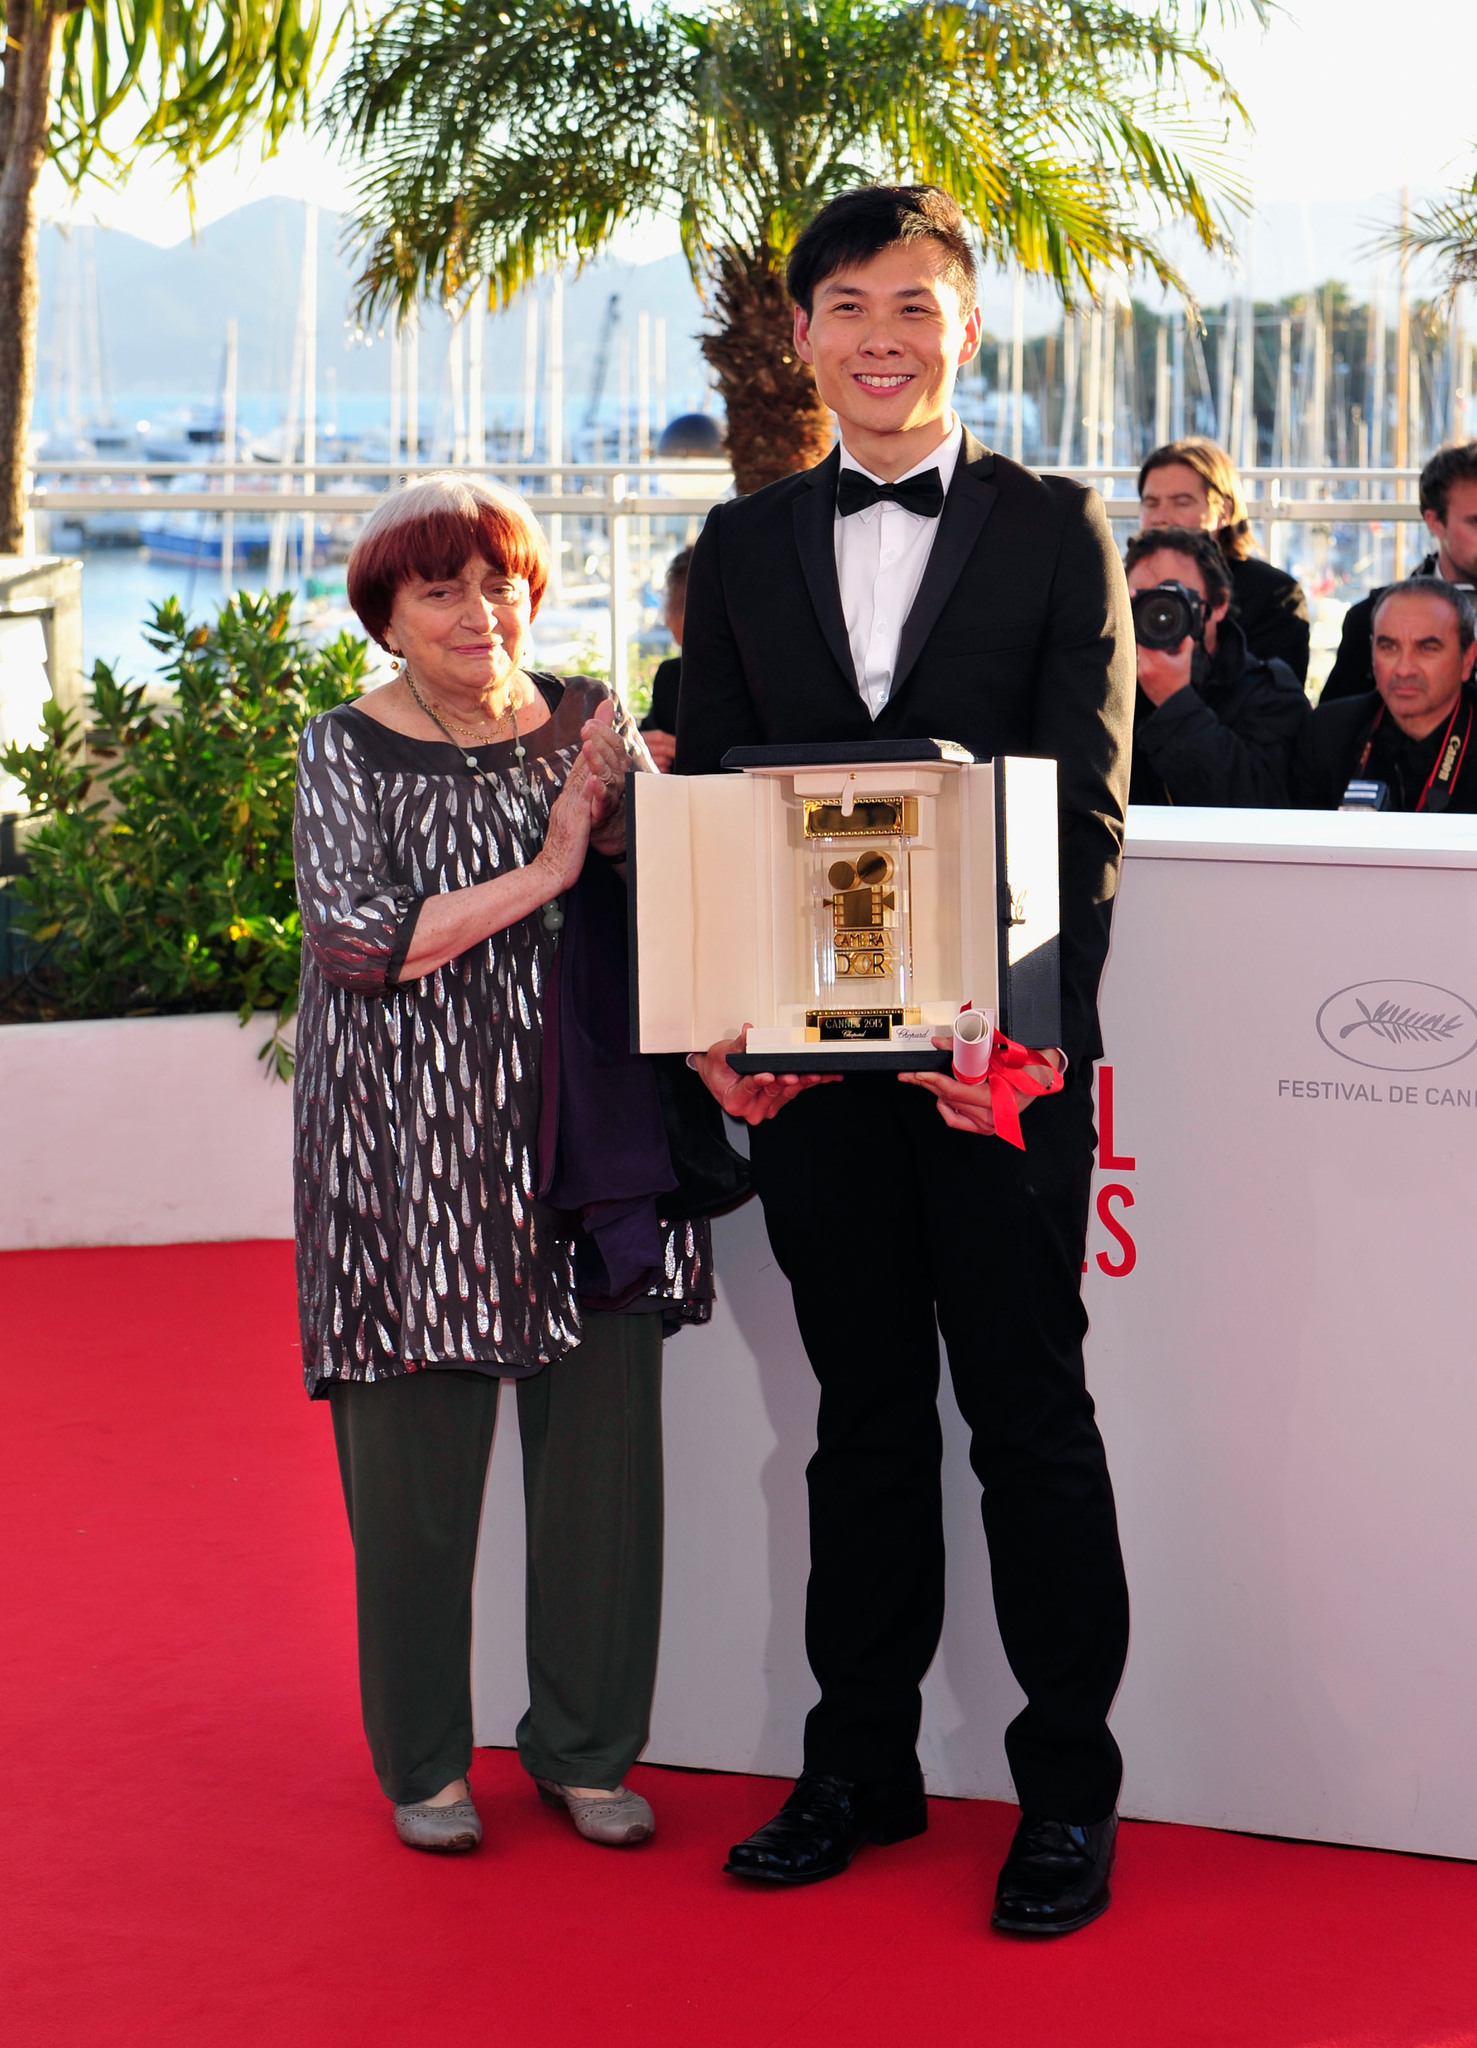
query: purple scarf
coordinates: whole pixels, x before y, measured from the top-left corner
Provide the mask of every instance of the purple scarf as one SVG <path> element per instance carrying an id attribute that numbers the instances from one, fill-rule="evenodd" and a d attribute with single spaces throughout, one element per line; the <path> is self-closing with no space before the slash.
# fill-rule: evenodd
<path id="1" fill-rule="evenodd" d="M 656 1197 L 676 1187 L 655 1081 L 647 1061 L 630 1050 L 626 888 L 610 862 L 593 854 L 565 901 L 565 921 L 546 990 L 538 1151 L 541 1201 L 578 1221 L 576 1274 L 580 1303 L 595 1311 L 621 1308 L 664 1283 L 663 1235 L 658 1225 Z"/>

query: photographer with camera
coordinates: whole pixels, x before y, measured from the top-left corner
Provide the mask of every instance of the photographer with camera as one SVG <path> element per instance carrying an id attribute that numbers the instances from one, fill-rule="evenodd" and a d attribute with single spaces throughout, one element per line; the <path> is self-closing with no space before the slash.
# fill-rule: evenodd
<path id="1" fill-rule="evenodd" d="M 1287 663 L 1250 654 L 1241 627 L 1229 616 L 1231 578 L 1215 536 L 1204 530 L 1163 526 L 1140 532 L 1129 541 L 1125 563 L 1135 625 L 1138 679 L 1130 802 L 1248 808 L 1288 806 L 1290 763 L 1310 712 L 1304 693 Z"/>
<path id="2" fill-rule="evenodd" d="M 1467 758 L 1477 740 L 1477 690 L 1472 680 L 1477 654 L 1477 625 L 1468 593 L 1446 578 L 1421 574 L 1378 592 L 1371 613 L 1374 691 L 1318 705 L 1300 745 L 1292 776 L 1296 798 L 1305 808 L 1470 813 L 1477 811 L 1477 771 Z"/>

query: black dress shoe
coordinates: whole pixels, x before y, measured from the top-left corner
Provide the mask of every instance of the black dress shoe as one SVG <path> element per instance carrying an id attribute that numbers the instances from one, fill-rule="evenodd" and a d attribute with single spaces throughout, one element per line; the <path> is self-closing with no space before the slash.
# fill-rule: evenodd
<path id="1" fill-rule="evenodd" d="M 1102 1821 L 1084 1826 L 1023 1815 L 999 1878 L 991 1925 L 998 1930 L 1031 1935 L 1060 1935 L 1083 1928 L 1107 1909 L 1111 1897 L 1109 1881 L 1113 1866 L 1118 1819 L 1115 1812 Z"/>
<path id="2" fill-rule="evenodd" d="M 804 1771 L 777 1817 L 731 1850 L 724 1868 L 727 1873 L 791 1886 L 814 1882 L 842 1873 L 863 1843 L 894 1844 L 923 1833 L 927 1826 L 927 1807 L 921 1783 L 879 1791 L 846 1779 Z"/>

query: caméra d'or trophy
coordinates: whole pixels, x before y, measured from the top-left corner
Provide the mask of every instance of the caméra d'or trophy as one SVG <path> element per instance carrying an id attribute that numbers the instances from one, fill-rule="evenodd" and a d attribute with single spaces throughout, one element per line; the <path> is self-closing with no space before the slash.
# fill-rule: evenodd
<path id="1" fill-rule="evenodd" d="M 716 777 L 632 775 L 628 784 L 632 871 L 633 1043 L 646 1054 L 704 1048 L 749 1026 L 745 1050 L 730 1061 L 738 1071 L 831 1072 L 947 1069 L 951 1055 L 932 1043 L 967 1007 L 986 1012 L 999 1032 L 1028 1047 L 1060 1043 L 1056 768 L 1053 761 L 1009 756 L 982 763 L 951 741 L 910 740 L 843 745 L 735 748 Z"/>

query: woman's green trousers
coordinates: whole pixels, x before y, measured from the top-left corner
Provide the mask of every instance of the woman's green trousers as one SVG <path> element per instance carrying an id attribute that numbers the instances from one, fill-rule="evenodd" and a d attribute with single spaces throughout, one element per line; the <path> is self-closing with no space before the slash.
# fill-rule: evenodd
<path id="1" fill-rule="evenodd" d="M 526 1631 L 530 1703 L 515 1736 L 528 1773 L 562 1784 L 614 1789 L 647 1743 L 660 1620 L 663 1511 L 660 1312 L 585 1316 L 583 1344 L 517 1385 L 527 1530 Z M 386 1794 L 397 1803 L 419 1803 L 468 1772 L 473 1738 L 470 1670 L 473 1573 L 500 1380 L 476 1372 L 434 1368 L 371 1383 L 337 1382 L 329 1396 L 355 1555 L 361 1701 L 373 1764 Z"/>

